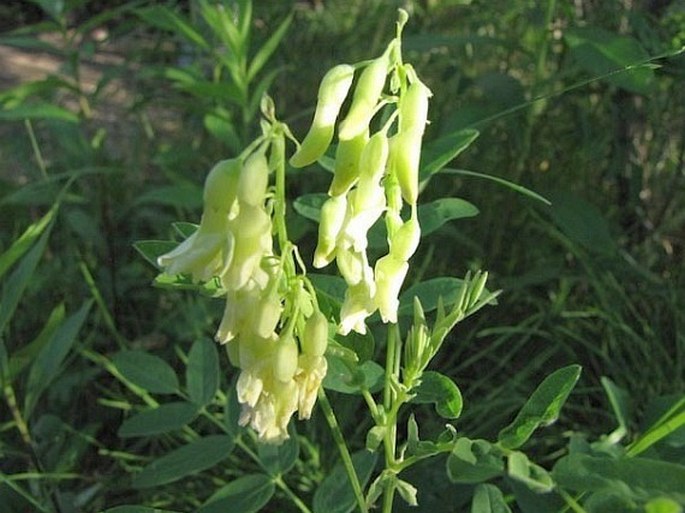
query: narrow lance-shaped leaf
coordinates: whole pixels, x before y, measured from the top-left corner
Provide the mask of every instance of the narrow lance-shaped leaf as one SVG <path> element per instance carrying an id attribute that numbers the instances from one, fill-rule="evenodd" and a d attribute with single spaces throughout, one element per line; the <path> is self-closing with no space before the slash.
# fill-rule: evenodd
<path id="1" fill-rule="evenodd" d="M 38 354 L 32 365 L 28 377 L 24 416 L 29 417 L 40 396 L 57 375 L 64 360 L 72 347 L 81 328 L 86 319 L 93 300 L 89 300 L 74 314 L 67 318 L 63 324 L 55 331 L 49 341 Z"/>
<path id="2" fill-rule="evenodd" d="M 28 284 L 43 253 L 49 236 L 50 230 L 46 230 L 28 253 L 23 257 L 20 263 L 7 280 L 3 288 L 0 300 L 0 334 L 2 334 L 7 324 L 11 318 Z"/>
<path id="3" fill-rule="evenodd" d="M 27 252 L 32 245 L 51 223 L 57 211 L 58 204 L 55 204 L 43 217 L 31 225 L 24 231 L 20 237 L 16 239 L 8 249 L 0 255 L 0 279 L 4 275 L 9 268 L 23 255 Z"/>

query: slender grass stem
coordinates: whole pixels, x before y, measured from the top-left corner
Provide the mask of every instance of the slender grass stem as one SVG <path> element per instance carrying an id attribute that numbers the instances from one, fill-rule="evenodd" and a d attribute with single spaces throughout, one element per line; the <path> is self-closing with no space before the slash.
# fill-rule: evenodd
<path id="1" fill-rule="evenodd" d="M 44 159 L 36 138 L 31 121 L 25 118 L 24 123 L 27 130 L 33 151 L 42 176 L 44 179 L 48 179 L 47 168 Z"/>
<path id="2" fill-rule="evenodd" d="M 345 442 L 343 435 L 331 406 L 323 389 L 324 388 L 320 388 L 318 394 L 319 403 L 330 428 L 332 435 L 337 446 L 342 459 L 343 464 L 350 480 L 359 509 L 361 513 L 368 513 L 364 496 L 360 482 L 356 472 L 354 468 L 350 453 Z"/>

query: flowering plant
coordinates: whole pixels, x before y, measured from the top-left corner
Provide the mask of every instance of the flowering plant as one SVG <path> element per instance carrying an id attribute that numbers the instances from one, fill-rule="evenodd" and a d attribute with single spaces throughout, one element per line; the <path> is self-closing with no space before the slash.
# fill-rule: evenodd
<path id="1" fill-rule="evenodd" d="M 417 505 L 417 489 L 399 475 L 418 462 L 442 454 L 448 454 L 448 477 L 454 481 L 477 484 L 475 500 L 484 495 L 506 508 L 500 489 L 484 482 L 503 473 L 508 460 L 511 475 L 537 489 L 551 489 L 551 476 L 517 450 L 539 425 L 553 421 L 579 375 L 579 366 L 563 368 L 544 381 L 520 414 L 495 443 L 458 436 L 452 423 L 435 440 L 420 440 L 417 418 L 404 412 L 408 404 L 434 403 L 439 415 L 448 421 L 459 418 L 462 408 L 461 392 L 451 378 L 427 368 L 455 324 L 495 301 L 499 293 L 486 290 L 487 273 L 478 271 L 461 280 L 449 279 L 416 285 L 400 295 L 412 256 L 420 245 L 422 216 L 434 230 L 437 205 L 418 206 L 419 193 L 430 177 L 473 141 L 478 132 L 462 130 L 448 141 L 449 149 L 426 164 L 420 160 L 432 93 L 402 56 L 401 34 L 408 15 L 400 9 L 396 36 L 381 55 L 369 61 L 335 66 L 322 78 L 311 128 L 300 144 L 285 123 L 276 119 L 274 102 L 266 95 L 262 101 L 262 133 L 239 156 L 218 163 L 207 176 L 204 187 L 204 209 L 199 226 L 183 242 L 155 257 L 162 272 L 157 282 L 170 286 L 195 287 L 225 299 L 224 313 L 214 339 L 225 346 L 230 363 L 240 371 L 234 388 L 240 408 L 237 424 L 251 428 L 260 444 L 280 445 L 291 439 L 290 418 L 309 419 L 318 398 L 336 443 L 349 484 L 347 497 L 335 511 L 369 511 L 380 499 L 384 513 L 392 511 L 396 493 L 408 504 Z M 287 161 L 295 170 L 322 161 L 337 133 L 332 169 L 333 175 L 327 194 L 298 198 L 294 209 L 319 222 L 317 245 L 311 260 L 315 269 L 335 264 L 340 277 L 311 274 L 296 245 L 289 238 L 286 225 L 286 143 L 291 140 L 297 148 Z M 351 454 L 324 389 L 361 395 L 367 406 L 373 423 L 366 436 L 366 450 Z M 348 342 L 349 336 L 370 337 L 369 323 L 378 328 L 375 312 L 387 327 L 384 367 L 362 357 Z M 329 511 L 326 496 L 341 485 L 331 476 L 323 482 L 315 495 L 314 511 Z M 384 230 L 387 253 L 371 261 L 371 231 Z M 311 511 L 282 481 L 276 481 L 302 512 Z M 383 453 L 383 467 L 371 481 L 378 451 Z M 437 223 L 461 216 L 441 205 L 444 213 Z M 406 421 L 406 432 L 400 437 L 399 422 Z M 338 296 L 330 291 L 341 284 L 343 292 Z M 400 326 L 410 326 L 403 337 Z M 346 115 L 340 116 L 349 97 Z"/>

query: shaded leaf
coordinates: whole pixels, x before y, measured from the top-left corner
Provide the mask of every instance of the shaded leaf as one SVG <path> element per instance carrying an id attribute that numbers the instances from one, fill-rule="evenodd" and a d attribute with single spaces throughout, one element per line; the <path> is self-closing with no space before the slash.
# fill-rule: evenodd
<path id="1" fill-rule="evenodd" d="M 546 377 L 529 398 L 510 425 L 502 429 L 498 436 L 499 443 L 504 447 L 511 449 L 517 448 L 524 444 L 532 434 L 539 426 L 549 425 L 557 419 L 561 409 L 580 376 L 581 367 L 577 365 L 572 365 L 559 369 Z"/>
<path id="2" fill-rule="evenodd" d="M 474 205 L 460 198 L 443 198 L 429 203 L 420 205 L 418 209 L 419 220 L 421 228 L 421 234 L 424 236 L 435 231 L 448 221 L 463 218 L 475 216 L 480 212 Z"/>
<path id="3" fill-rule="evenodd" d="M 342 358 L 335 355 L 327 356 L 328 366 L 328 370 L 323 382 L 323 386 L 328 389 L 347 394 L 357 394 L 364 390 L 368 390 L 372 392 L 379 390 L 382 386 L 385 373 L 384 368 L 373 361 L 369 360 L 361 364 L 351 364 Z"/>
<path id="4" fill-rule="evenodd" d="M 471 509 L 471 513 L 511 513 L 511 510 L 508 506 L 500 489 L 492 484 L 479 484 L 475 489 Z"/>
<path id="5" fill-rule="evenodd" d="M 447 474 L 452 481 L 458 483 L 480 483 L 504 474 L 504 455 L 501 449 L 485 440 L 473 440 L 463 437 L 457 440 L 447 460 Z"/>
<path id="6" fill-rule="evenodd" d="M 247 74 L 247 81 L 251 82 L 257 74 L 262 68 L 276 49 L 284 36 L 289 27 L 292 20 L 292 13 L 283 21 L 259 50 L 250 63 Z"/>
<path id="7" fill-rule="evenodd" d="M 414 303 L 414 296 L 418 297 L 425 313 L 431 312 L 437 308 L 438 300 L 441 296 L 446 305 L 452 304 L 458 297 L 464 280 L 448 277 L 440 277 L 423 281 L 417 284 L 412 286 L 400 295 L 400 305 L 398 311 L 398 315 L 413 315 Z"/>
<path id="8" fill-rule="evenodd" d="M 198 511 L 198 513 L 225 513 L 231 511 L 243 513 L 253 513 L 258 511 L 269 502 L 275 491 L 275 487 L 270 477 L 263 474 L 252 474 L 239 477 L 221 488 L 210 497 Z"/>
<path id="9" fill-rule="evenodd" d="M 0 336 L 3 333 L 7 324 L 11 318 L 34 272 L 46 246 L 50 231 L 48 228 L 40 237 L 31 249 L 22 259 L 5 283 L 0 300 Z"/>
<path id="10" fill-rule="evenodd" d="M 461 393 L 456 384 L 448 377 L 435 371 L 427 371 L 422 374 L 420 386 L 411 391 L 417 395 L 411 401 L 420 404 L 431 403 L 435 404 L 436 411 L 442 417 L 448 419 L 455 419 L 460 416 L 463 406 L 463 401 Z"/>
<path id="11" fill-rule="evenodd" d="M 133 485 L 137 488 L 147 488 L 169 483 L 210 468 L 229 457 L 234 447 L 234 441 L 232 437 L 223 435 L 210 435 L 192 442 L 168 453 L 158 458 L 148 465 L 138 474 L 133 477 Z"/>
<path id="12" fill-rule="evenodd" d="M 296 199 L 293 204 L 293 207 L 297 213 L 308 219 L 312 220 L 318 223 L 320 220 L 320 213 L 323 203 L 328 199 L 328 195 L 324 193 L 314 193 L 301 196 Z"/>
<path id="13" fill-rule="evenodd" d="M 631 497 L 638 500 L 645 500 L 656 497 L 665 497 L 676 501 L 685 502 L 685 466 L 668 462 L 638 457 L 617 459 L 574 453 L 559 460 L 552 471 L 552 476 L 559 485 L 567 489 L 580 492 L 618 492 L 625 497 Z"/>
<path id="14" fill-rule="evenodd" d="M 294 427 L 294 423 L 291 422 L 288 427 L 289 438 L 280 445 L 259 443 L 257 448 L 259 459 L 262 464 L 264 469 L 274 476 L 287 473 L 294 465 L 299 455 L 299 441 Z"/>
<path id="15" fill-rule="evenodd" d="M 431 175 L 439 171 L 466 149 L 478 137 L 479 133 L 476 129 L 461 129 L 444 136 L 425 145 L 421 155 L 420 174 L 420 180 L 427 180 Z"/>
<path id="16" fill-rule="evenodd" d="M 348 513 L 354 510 L 356 504 L 355 497 L 349 478 L 341 462 L 331 472 L 318 487 L 314 495 L 313 508 L 313 513 Z M 363 489 L 370 477 L 376 464 L 377 454 L 362 450 L 352 454 L 352 462 Z"/>
<path id="17" fill-rule="evenodd" d="M 158 257 L 171 251 L 178 246 L 178 242 L 168 241 L 147 240 L 145 241 L 139 241 L 133 244 L 134 249 L 153 266 L 158 269 L 160 269 L 157 262 Z"/>
<path id="18" fill-rule="evenodd" d="M 64 360 L 71 349 L 82 326 L 86 319 L 93 301 L 93 299 L 85 302 L 77 312 L 67 318 L 54 332 L 47 343 L 38 354 L 30 369 L 27 384 L 24 413 L 28 418 L 40 396 L 58 374 Z"/>
<path id="19" fill-rule="evenodd" d="M 21 104 L 12 108 L 0 110 L 0 121 L 19 121 L 27 119 L 51 119 L 74 123 L 79 123 L 79 116 L 66 109 L 53 104 L 41 103 L 31 103 L 29 104 Z"/>
<path id="20" fill-rule="evenodd" d="M 125 350 L 116 354 L 113 359 L 114 365 L 124 378 L 136 385 L 152 393 L 167 394 L 176 393 L 179 389 L 179 384 L 178 379 L 174 371 L 165 361 L 158 357 L 140 350 Z"/>
<path id="21" fill-rule="evenodd" d="M 9 268 L 23 255 L 26 253 L 38 238 L 50 225 L 57 211 L 57 203 L 43 217 L 28 227 L 12 244 L 9 248 L 0 255 L 0 279 L 4 275 Z"/>
<path id="22" fill-rule="evenodd" d="M 193 420 L 197 415 L 198 409 L 196 405 L 184 401 L 162 404 L 156 408 L 144 411 L 134 415 L 124 421 L 121 425 L 117 433 L 121 438 L 131 437 L 150 436 L 177 430 L 182 428 Z"/>
<path id="23" fill-rule="evenodd" d="M 197 405 L 201 407 L 207 405 L 212 401 L 218 390 L 220 382 L 220 373 L 218 352 L 215 343 L 206 338 L 200 338 L 193 345 L 188 356 L 188 361 L 186 369 L 186 386 L 190 399 Z"/>
<path id="24" fill-rule="evenodd" d="M 596 27 L 579 27 L 565 30 L 564 37 L 570 48 L 572 54 L 580 66 L 591 74 L 600 75 L 616 71 L 621 73 L 612 74 L 604 79 L 619 87 L 638 94 L 648 94 L 652 89 L 654 81 L 654 70 L 647 63 L 649 55 L 636 39 L 628 36 L 618 35 Z"/>

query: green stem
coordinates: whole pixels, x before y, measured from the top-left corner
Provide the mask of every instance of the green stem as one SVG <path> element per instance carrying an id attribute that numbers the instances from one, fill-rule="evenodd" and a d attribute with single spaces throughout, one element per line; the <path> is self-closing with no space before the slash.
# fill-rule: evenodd
<path id="1" fill-rule="evenodd" d="M 303 513 L 312 513 L 310 509 L 307 506 L 288 486 L 283 480 L 281 476 L 277 476 L 274 480 L 274 482 L 290 499 Z"/>
<path id="2" fill-rule="evenodd" d="M 361 513 L 368 513 L 362 488 L 356 472 L 354 468 L 350 453 L 345 442 L 343 435 L 331 406 L 323 389 L 324 388 L 320 388 L 318 394 L 319 403 L 330 428 L 333 438 L 338 448 L 342 461 L 351 483 L 359 509 Z"/>
<path id="3" fill-rule="evenodd" d="M 388 330 L 386 356 L 384 400 L 387 427 L 384 439 L 385 469 L 394 471 L 396 464 L 397 420 L 397 415 L 399 407 L 397 393 L 394 387 L 399 381 L 399 374 L 401 351 L 398 325 L 389 323 Z M 395 479 L 387 479 L 383 493 L 383 513 L 391 513 L 395 490 Z"/>
<path id="4" fill-rule="evenodd" d="M 44 179 L 48 179 L 47 168 L 44 159 L 36 138 L 31 121 L 29 119 L 25 119 L 24 121 L 29 137 L 34 154 L 42 175 Z"/>

